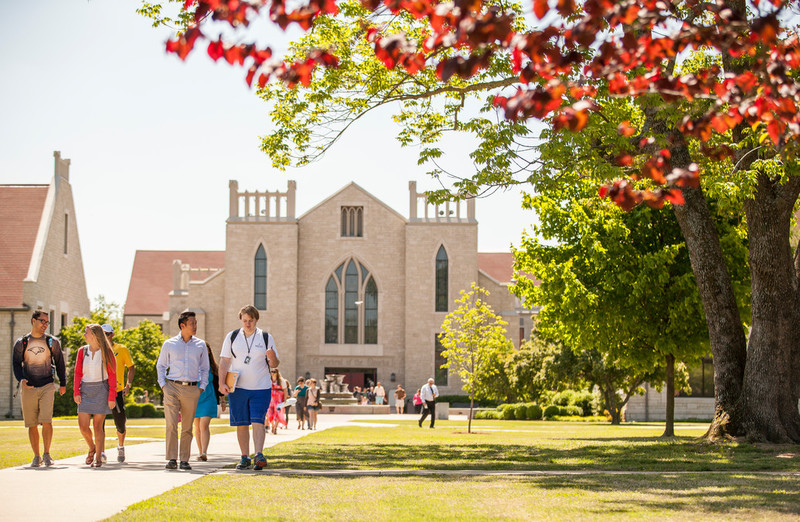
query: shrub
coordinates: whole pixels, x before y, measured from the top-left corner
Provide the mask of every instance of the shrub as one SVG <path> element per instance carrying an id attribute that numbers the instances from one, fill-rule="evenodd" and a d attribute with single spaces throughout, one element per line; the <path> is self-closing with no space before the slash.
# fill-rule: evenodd
<path id="1" fill-rule="evenodd" d="M 527 406 L 524 404 L 516 404 L 514 407 L 514 416 L 516 420 L 527 420 Z"/>
<path id="2" fill-rule="evenodd" d="M 498 419 L 499 412 L 492 410 L 482 410 L 475 412 L 474 418 L 477 419 L 485 419 L 483 420 Z"/>
<path id="3" fill-rule="evenodd" d="M 553 405 L 551 405 L 546 408 L 545 409 L 543 413 L 544 418 L 550 419 L 560 414 L 560 410 L 559 406 Z"/>
<path id="4" fill-rule="evenodd" d="M 566 406 L 573 405 L 577 394 L 574 390 L 565 390 L 554 395 L 552 399 L 552 404 L 560 406 Z"/>
<path id="5" fill-rule="evenodd" d="M 527 407 L 527 418 L 533 420 L 541 420 L 543 416 L 543 412 L 541 407 L 536 404 L 529 404 Z"/>
<path id="6" fill-rule="evenodd" d="M 514 404 L 506 404 L 500 406 L 500 415 L 503 420 L 514 420 L 515 418 Z"/>
<path id="7" fill-rule="evenodd" d="M 155 405 L 150 403 L 146 403 L 141 406 L 141 416 L 147 418 L 156 418 L 156 410 Z"/>
<path id="8" fill-rule="evenodd" d="M 591 416 L 593 413 L 594 394 L 588 391 L 577 392 L 574 401 L 572 405 L 579 407 L 581 410 L 581 416 Z"/>
<path id="9" fill-rule="evenodd" d="M 559 408 L 559 415 L 566 416 L 582 416 L 583 410 L 578 406 L 573 405 L 571 406 L 564 406 Z"/>
<path id="10" fill-rule="evenodd" d="M 130 404 L 126 406 L 126 414 L 128 418 L 142 418 L 142 406 L 134 403 L 135 404 Z"/>

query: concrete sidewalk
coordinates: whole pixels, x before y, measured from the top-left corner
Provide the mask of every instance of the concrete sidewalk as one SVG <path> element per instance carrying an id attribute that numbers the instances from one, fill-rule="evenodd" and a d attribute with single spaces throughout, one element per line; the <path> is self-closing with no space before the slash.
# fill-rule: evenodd
<path id="1" fill-rule="evenodd" d="M 0 470 L 0 520 L 47 520 L 92 521 L 112 516 L 132 504 L 158 495 L 237 462 L 240 455 L 235 431 L 212 436 L 209 447 L 209 462 L 196 462 L 196 444 L 192 445 L 192 471 L 165 470 L 165 445 L 163 441 L 126 446 L 126 463 L 117 463 L 115 439 L 107 438 L 109 462 L 101 468 L 93 469 L 85 465 L 85 455 L 59 460 L 50 468 L 31 468 L 26 465 Z M 386 415 L 353 416 L 349 415 L 319 415 L 317 430 L 340 426 L 354 419 L 373 420 L 399 417 Z M 277 435 L 267 434 L 265 448 L 300 438 L 314 431 L 296 430 L 296 422 L 292 419 L 287 430 L 279 430 Z"/>

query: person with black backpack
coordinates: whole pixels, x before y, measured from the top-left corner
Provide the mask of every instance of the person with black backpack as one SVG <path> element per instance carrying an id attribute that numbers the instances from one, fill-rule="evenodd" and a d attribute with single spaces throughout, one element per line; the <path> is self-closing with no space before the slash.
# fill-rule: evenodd
<path id="1" fill-rule="evenodd" d="M 46 333 L 49 323 L 48 313 L 43 310 L 35 310 L 31 320 L 31 332 L 16 340 L 13 350 L 13 370 L 21 395 L 21 405 L 25 426 L 28 430 L 29 439 L 34 455 L 31 467 L 38 467 L 43 464 L 49 468 L 54 463 L 50 453 L 53 432 L 52 419 L 55 389 L 54 384 L 54 372 L 59 378 L 59 394 L 63 396 L 66 391 L 66 374 L 65 363 L 60 343 L 56 338 Z M 44 452 L 40 454 L 40 438 L 38 425 L 42 425 L 41 436 Z"/>
<path id="2" fill-rule="evenodd" d="M 242 327 L 228 333 L 225 337 L 220 355 L 220 391 L 229 397 L 230 425 L 236 427 L 241 453 L 241 458 L 235 469 L 244 470 L 251 468 L 251 460 L 249 454 L 251 425 L 255 454 L 252 464 L 254 470 L 258 471 L 264 468 L 267 463 L 262 453 L 266 435 L 265 422 L 271 399 L 272 380 L 270 376 L 270 368 L 277 368 L 279 361 L 274 339 L 269 333 L 257 328 L 259 313 L 256 307 L 249 305 L 242 308 L 239 313 Z"/>

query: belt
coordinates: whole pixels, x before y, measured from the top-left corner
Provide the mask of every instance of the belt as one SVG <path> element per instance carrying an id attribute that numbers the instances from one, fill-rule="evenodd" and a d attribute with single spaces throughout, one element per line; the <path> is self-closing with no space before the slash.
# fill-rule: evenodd
<path id="1" fill-rule="evenodd" d="M 182 386 L 195 386 L 199 383 L 196 381 L 192 382 L 188 381 L 179 381 L 170 379 L 166 379 L 169 381 Z"/>

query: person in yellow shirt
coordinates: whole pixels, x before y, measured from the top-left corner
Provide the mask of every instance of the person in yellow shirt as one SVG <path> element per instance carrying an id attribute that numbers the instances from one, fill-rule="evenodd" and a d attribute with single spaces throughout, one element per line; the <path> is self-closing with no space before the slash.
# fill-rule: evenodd
<path id="1" fill-rule="evenodd" d="M 135 371 L 135 367 L 128 348 L 124 345 L 113 342 L 114 332 L 113 327 L 109 324 L 103 324 L 102 328 L 110 343 L 116 360 L 116 375 L 117 379 L 116 388 L 117 393 L 116 396 L 115 406 L 112 410 L 112 413 L 116 427 L 118 442 L 118 454 L 117 458 L 118 462 L 125 462 L 125 450 L 124 445 L 126 429 L 126 413 L 124 403 L 124 398 L 130 391 L 133 381 Z M 126 380 L 125 371 L 126 366 L 128 370 Z M 105 461 L 105 455 L 103 455 L 101 460 Z"/>

